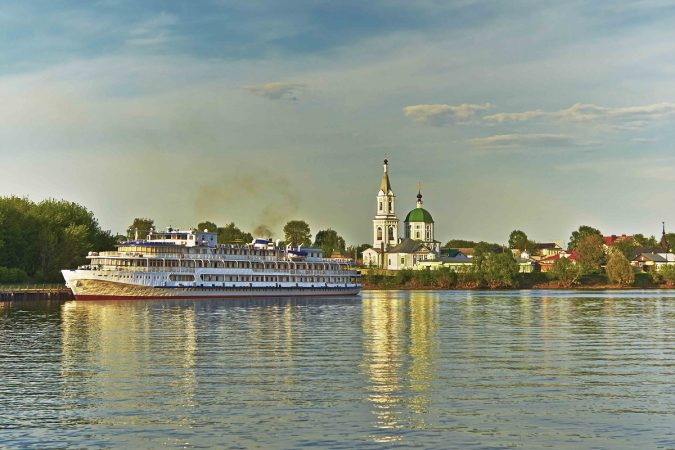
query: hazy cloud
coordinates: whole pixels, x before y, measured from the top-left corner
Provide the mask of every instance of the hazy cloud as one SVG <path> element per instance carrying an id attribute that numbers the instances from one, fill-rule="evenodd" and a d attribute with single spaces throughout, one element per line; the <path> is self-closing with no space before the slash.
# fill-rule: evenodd
<path id="1" fill-rule="evenodd" d="M 548 112 L 540 110 L 534 110 L 521 112 L 499 113 L 483 117 L 485 120 L 499 123 L 510 122 L 520 122 L 538 119 L 546 119 L 572 122 L 601 121 L 607 122 L 621 129 L 637 129 L 648 125 L 649 121 L 656 120 L 675 114 L 675 103 L 662 102 L 653 104 L 627 107 L 608 107 L 591 104 L 577 103 L 567 108 L 558 111 Z"/>
<path id="2" fill-rule="evenodd" d="M 245 90 L 252 94 L 274 100 L 286 99 L 289 100 L 297 100 L 298 96 L 308 88 L 307 84 L 295 82 L 273 82 L 265 84 L 244 87 Z"/>
<path id="3" fill-rule="evenodd" d="M 406 117 L 410 118 L 417 122 L 437 126 L 445 124 L 453 120 L 461 122 L 469 120 L 479 112 L 493 108 L 489 102 L 484 104 L 463 104 L 454 106 L 445 104 L 423 104 L 406 106 L 403 110 Z"/>
<path id="4" fill-rule="evenodd" d="M 127 39 L 127 43 L 134 46 L 149 46 L 162 44 L 167 42 L 172 39 L 170 28 L 177 24 L 177 19 L 174 15 L 162 12 L 158 15 L 141 22 L 137 25 L 129 30 L 130 37 Z"/>
<path id="5" fill-rule="evenodd" d="M 651 138 L 633 138 L 632 141 L 633 142 L 641 144 L 653 144 L 655 141 L 655 139 Z"/>
<path id="6" fill-rule="evenodd" d="M 475 146 L 484 147 L 518 147 L 526 145 L 570 146 L 581 145 L 581 144 L 569 136 L 558 134 L 501 134 L 482 138 L 469 139 L 468 142 Z"/>

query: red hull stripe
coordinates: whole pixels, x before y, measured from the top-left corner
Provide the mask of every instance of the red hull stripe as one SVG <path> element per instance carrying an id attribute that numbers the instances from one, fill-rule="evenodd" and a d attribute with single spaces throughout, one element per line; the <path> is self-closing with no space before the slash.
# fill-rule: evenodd
<path id="1" fill-rule="evenodd" d="M 124 296 L 102 295 L 75 295 L 76 300 L 90 301 L 95 300 L 146 300 L 150 299 L 161 300 L 186 299 L 213 299 L 236 298 L 269 298 L 292 297 L 350 297 L 358 295 L 358 293 L 319 293 L 313 294 L 290 293 L 288 294 L 266 295 L 189 295 L 165 296 Z"/>

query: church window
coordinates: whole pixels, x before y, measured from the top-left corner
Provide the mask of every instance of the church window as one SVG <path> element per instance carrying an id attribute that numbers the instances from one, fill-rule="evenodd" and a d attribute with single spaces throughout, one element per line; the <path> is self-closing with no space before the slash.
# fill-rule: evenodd
<path id="1" fill-rule="evenodd" d="M 391 212 L 392 212 L 392 203 L 391 199 L 388 203 L 388 211 Z"/>
<path id="2" fill-rule="evenodd" d="M 379 210 L 382 211 L 383 207 L 383 206 L 382 202 L 379 202 Z"/>
<path id="3" fill-rule="evenodd" d="M 402 256 L 401 259 L 401 265 L 404 265 L 405 263 L 405 257 Z"/>
<path id="4" fill-rule="evenodd" d="M 420 238 L 420 233 L 418 230 L 415 235 L 417 240 L 418 239 Z"/>
<path id="5" fill-rule="evenodd" d="M 377 240 L 382 240 L 382 229 L 383 228 L 379 227 L 377 229 Z"/>
<path id="6" fill-rule="evenodd" d="M 394 239 L 394 229 L 393 227 L 389 227 L 389 231 L 388 236 L 390 241 L 393 241 Z"/>

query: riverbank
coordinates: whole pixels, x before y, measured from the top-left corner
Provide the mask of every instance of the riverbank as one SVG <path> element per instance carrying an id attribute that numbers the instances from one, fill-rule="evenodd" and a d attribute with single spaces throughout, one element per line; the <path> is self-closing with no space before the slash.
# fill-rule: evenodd
<path id="1" fill-rule="evenodd" d="M 598 273 L 579 276 L 573 279 L 558 279 L 550 273 L 535 272 L 531 273 L 521 273 L 495 280 L 487 280 L 485 276 L 475 272 L 455 272 L 448 270 L 426 271 L 404 271 L 372 271 L 361 274 L 362 290 L 515 290 L 528 289 L 551 290 L 567 289 L 588 290 L 598 290 L 656 289 L 671 289 L 675 287 L 671 282 L 658 280 L 646 273 L 636 273 L 634 282 L 628 285 L 624 285 L 610 282 L 606 274 Z"/>
<path id="2" fill-rule="evenodd" d="M 14 301 L 37 300 L 68 300 L 73 299 L 72 293 L 69 289 L 62 285 L 0 285 L 0 301 Z"/>

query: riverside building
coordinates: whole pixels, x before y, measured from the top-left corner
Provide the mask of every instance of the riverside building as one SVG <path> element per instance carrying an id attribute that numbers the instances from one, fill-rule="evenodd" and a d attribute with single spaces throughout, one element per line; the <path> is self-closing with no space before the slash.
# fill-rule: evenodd
<path id="1" fill-rule="evenodd" d="M 421 189 L 418 189 L 416 207 L 407 214 L 403 224 L 403 238 L 399 237 L 398 231 L 399 221 L 395 211 L 395 204 L 396 198 L 389 177 L 389 161 L 384 159 L 383 173 L 377 195 L 376 215 L 372 221 L 373 225 L 373 248 L 368 249 L 363 252 L 363 263 L 367 266 L 392 270 L 410 269 L 415 267 L 419 262 L 435 260 L 440 256 L 440 243 L 434 240 L 434 221 L 432 216 L 423 206 Z"/>

